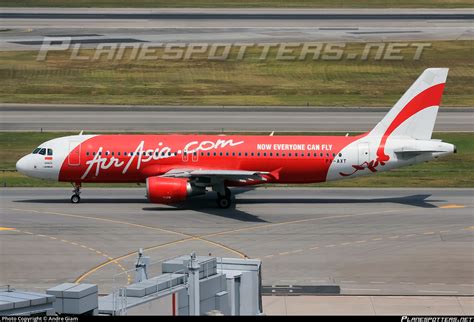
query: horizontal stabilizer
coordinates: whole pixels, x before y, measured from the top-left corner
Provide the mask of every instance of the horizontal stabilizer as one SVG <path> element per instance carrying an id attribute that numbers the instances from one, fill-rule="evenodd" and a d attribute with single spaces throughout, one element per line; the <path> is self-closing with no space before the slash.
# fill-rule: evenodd
<path id="1" fill-rule="evenodd" d="M 401 149 L 399 150 L 394 150 L 394 152 L 399 154 L 402 153 L 431 153 L 442 152 L 446 152 L 442 150 L 427 150 L 409 149 Z"/>

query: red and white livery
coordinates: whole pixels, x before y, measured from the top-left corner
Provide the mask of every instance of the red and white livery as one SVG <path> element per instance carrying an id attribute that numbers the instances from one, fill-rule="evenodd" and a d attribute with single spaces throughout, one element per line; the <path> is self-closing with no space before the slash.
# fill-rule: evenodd
<path id="1" fill-rule="evenodd" d="M 81 183 L 146 183 L 148 199 L 154 203 L 170 204 L 182 201 L 192 196 L 204 194 L 209 188 L 217 192 L 217 205 L 224 209 L 231 205 L 231 193 L 228 187 L 274 183 L 313 183 L 345 179 L 389 170 L 426 161 L 456 152 L 455 145 L 431 139 L 432 133 L 448 72 L 448 68 L 431 68 L 425 70 L 382 120 L 369 132 L 356 136 L 256 136 L 234 135 L 80 135 L 63 137 L 47 141 L 17 162 L 17 170 L 27 176 L 72 183 L 75 188 L 71 199 L 72 203 L 79 203 Z"/>

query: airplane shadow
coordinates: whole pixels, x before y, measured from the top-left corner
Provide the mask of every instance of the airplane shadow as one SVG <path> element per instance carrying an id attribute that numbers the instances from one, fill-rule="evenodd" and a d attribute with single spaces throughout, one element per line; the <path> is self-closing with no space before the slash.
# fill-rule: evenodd
<path id="1" fill-rule="evenodd" d="M 401 197 L 385 198 L 370 198 L 365 199 L 353 198 L 327 198 L 323 199 L 313 198 L 283 198 L 247 199 L 239 199 L 238 204 L 256 204 L 265 203 L 284 204 L 288 203 L 325 204 L 363 204 L 386 203 L 391 203 L 407 205 L 424 208 L 439 208 L 431 202 L 445 202 L 445 200 L 426 200 L 432 195 L 428 194 L 421 194 L 415 195 Z"/>
<path id="2" fill-rule="evenodd" d="M 81 197 L 81 201 L 80 204 L 137 204 L 141 204 L 149 202 L 145 197 L 141 198 L 122 198 L 118 199 L 114 198 L 103 198 L 85 197 Z M 62 199 L 40 199 L 20 200 L 16 200 L 13 202 L 26 203 L 50 204 L 71 204 L 70 200 L 67 197 Z"/>
<path id="3" fill-rule="evenodd" d="M 438 208 L 432 202 L 444 202 L 444 200 L 428 200 L 431 194 L 421 194 L 389 198 L 318 198 L 269 198 L 261 197 L 257 199 L 240 197 L 232 203 L 231 207 L 227 209 L 223 209 L 217 208 L 215 201 L 215 193 L 211 192 L 203 196 L 197 196 L 178 204 L 169 206 L 159 206 L 143 207 L 142 210 L 151 212 L 168 211 L 178 211 L 189 210 L 220 217 L 247 222 L 269 222 L 257 216 L 236 208 L 236 203 L 240 205 L 263 204 L 365 204 L 390 203 L 406 205 L 423 208 Z M 140 204 L 147 203 L 146 198 L 126 198 L 128 199 L 99 198 L 87 197 L 80 203 L 95 204 Z M 13 201 L 20 203 L 28 203 L 69 204 L 69 199 L 35 199 L 33 200 L 19 200 Z M 242 194 L 253 189 L 247 189 L 237 188 L 232 190 L 234 196 Z"/>
<path id="4" fill-rule="evenodd" d="M 222 209 L 218 208 L 215 201 L 216 199 L 216 193 L 210 192 L 203 196 L 198 196 L 172 206 L 165 207 L 161 206 L 151 207 L 147 207 L 141 208 L 145 211 L 182 210 L 190 210 L 202 213 L 225 218 L 247 222 L 260 222 L 264 223 L 269 222 L 259 217 L 243 211 L 236 208 L 236 203 L 240 203 L 240 199 L 235 200 L 235 196 L 256 189 L 253 187 L 247 188 L 249 189 L 236 188 L 232 190 L 233 197 L 233 201 L 231 205 L 228 209 Z"/>
<path id="5" fill-rule="evenodd" d="M 216 207 L 214 194 L 210 193 L 205 196 L 196 197 L 171 207 L 146 207 L 141 209 L 148 211 L 179 210 L 192 210 L 198 212 L 231 219 L 249 222 L 269 222 L 259 217 L 235 208 L 236 204 L 298 204 L 365 204 L 392 203 L 424 208 L 436 208 L 438 207 L 430 202 L 443 202 L 443 200 L 426 200 L 432 195 L 428 194 L 423 194 L 400 197 L 388 198 L 363 199 L 337 198 L 324 199 L 312 198 L 267 198 L 251 199 L 243 197 L 234 202 L 230 209 L 220 209 Z"/>
<path id="6" fill-rule="evenodd" d="M 264 223 L 269 222 L 257 216 L 241 210 L 237 209 L 233 203 L 230 208 L 226 209 L 222 209 L 218 208 L 214 200 L 195 200 L 192 201 L 198 201 L 191 204 L 181 204 L 177 205 L 173 208 L 157 207 L 145 207 L 141 209 L 145 211 L 149 211 L 190 210 L 206 214 L 224 218 L 246 222 Z"/>

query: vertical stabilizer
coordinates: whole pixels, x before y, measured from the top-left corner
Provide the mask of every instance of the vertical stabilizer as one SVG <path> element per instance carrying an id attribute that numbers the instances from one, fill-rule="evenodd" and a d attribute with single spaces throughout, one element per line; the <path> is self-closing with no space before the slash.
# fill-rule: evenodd
<path id="1" fill-rule="evenodd" d="M 408 137 L 416 139 L 431 139 L 432 134 L 448 73 L 448 68 L 429 68 L 424 71 L 399 100 L 386 115 L 368 135 L 374 136 L 387 137 L 391 135 L 397 136 Z"/>

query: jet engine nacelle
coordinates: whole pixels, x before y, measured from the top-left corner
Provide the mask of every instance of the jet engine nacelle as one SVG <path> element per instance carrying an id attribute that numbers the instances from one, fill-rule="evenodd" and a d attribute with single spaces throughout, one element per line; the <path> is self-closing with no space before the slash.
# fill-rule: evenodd
<path id="1" fill-rule="evenodd" d="M 194 187 L 189 183 L 187 179 L 183 178 L 148 177 L 146 181 L 147 189 L 147 197 L 150 202 L 154 203 L 167 204 L 171 204 L 183 201 L 188 197 L 194 195 L 201 194 L 205 194 L 205 188 Z"/>

